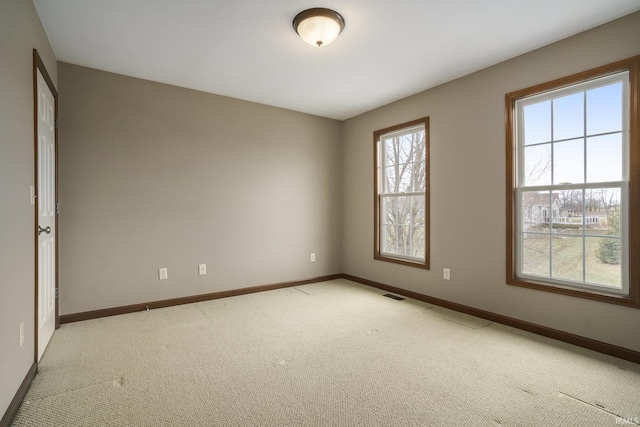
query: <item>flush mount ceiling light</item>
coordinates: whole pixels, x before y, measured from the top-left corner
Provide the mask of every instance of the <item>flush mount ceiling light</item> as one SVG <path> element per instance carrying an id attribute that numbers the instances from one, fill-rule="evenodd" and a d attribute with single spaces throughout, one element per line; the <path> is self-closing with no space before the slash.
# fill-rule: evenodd
<path id="1" fill-rule="evenodd" d="M 293 22 L 293 26 L 296 31 L 305 42 L 311 45 L 320 47 L 328 45 L 335 40 L 344 28 L 345 24 L 344 18 L 337 12 L 330 9 L 322 8 L 313 8 L 301 12 L 294 17 Z"/>

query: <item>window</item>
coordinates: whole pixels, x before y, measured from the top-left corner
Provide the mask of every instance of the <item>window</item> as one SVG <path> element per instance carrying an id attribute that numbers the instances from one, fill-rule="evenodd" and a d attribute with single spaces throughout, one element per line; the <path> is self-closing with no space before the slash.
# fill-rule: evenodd
<path id="1" fill-rule="evenodd" d="M 507 284 L 523 286 L 616 303 L 640 307 L 640 289 L 638 269 L 640 220 L 638 183 L 640 171 L 638 129 L 638 70 L 640 56 L 507 95 Z"/>
<path id="2" fill-rule="evenodd" d="M 421 119 L 380 130 L 374 132 L 375 157 L 375 248 L 374 259 L 387 261 L 429 269 L 429 183 L 428 179 L 429 155 L 429 118 Z"/>

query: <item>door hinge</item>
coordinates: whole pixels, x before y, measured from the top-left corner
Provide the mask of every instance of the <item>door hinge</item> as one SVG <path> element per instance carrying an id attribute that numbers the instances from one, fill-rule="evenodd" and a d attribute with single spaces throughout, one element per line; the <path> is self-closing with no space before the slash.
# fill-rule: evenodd
<path id="1" fill-rule="evenodd" d="M 59 288 L 56 287 L 55 290 L 55 298 L 58 298 L 59 296 Z"/>
<path id="2" fill-rule="evenodd" d="M 55 206 L 55 213 L 58 214 L 59 212 L 59 203 L 56 203 Z"/>

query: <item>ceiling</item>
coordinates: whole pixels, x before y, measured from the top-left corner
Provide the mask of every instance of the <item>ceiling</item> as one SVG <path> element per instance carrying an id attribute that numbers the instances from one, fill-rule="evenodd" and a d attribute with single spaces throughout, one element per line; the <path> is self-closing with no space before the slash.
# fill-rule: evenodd
<path id="1" fill-rule="evenodd" d="M 59 61 L 341 120 L 349 118 L 591 28 L 640 9 L 640 0 L 322 0 L 78 0 L 34 0 L 37 11 Z M 346 20 L 345 29 L 335 42 L 323 48 L 315 48 L 302 41 L 292 28 L 292 19 L 299 12 L 310 7 L 328 7 L 340 12 Z"/>

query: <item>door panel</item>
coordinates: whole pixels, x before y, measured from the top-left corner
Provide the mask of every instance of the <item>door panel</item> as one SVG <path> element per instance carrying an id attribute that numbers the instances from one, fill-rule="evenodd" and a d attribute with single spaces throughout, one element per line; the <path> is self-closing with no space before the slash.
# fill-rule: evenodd
<path id="1" fill-rule="evenodd" d="M 38 222 L 37 226 L 38 240 L 38 271 L 37 276 L 38 302 L 37 306 L 38 348 L 37 361 L 41 358 L 55 330 L 56 302 L 56 231 L 56 172 L 55 99 L 40 71 L 38 69 L 37 80 L 37 112 L 38 116 L 37 171 L 37 201 Z"/>

